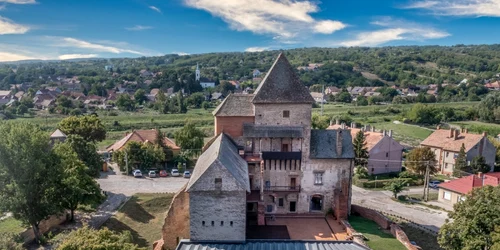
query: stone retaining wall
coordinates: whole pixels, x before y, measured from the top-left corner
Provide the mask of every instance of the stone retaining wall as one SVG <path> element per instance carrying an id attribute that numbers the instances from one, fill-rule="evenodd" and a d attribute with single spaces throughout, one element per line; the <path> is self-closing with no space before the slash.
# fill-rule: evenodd
<path id="1" fill-rule="evenodd" d="M 47 219 L 40 222 L 39 227 L 40 234 L 44 234 L 50 231 L 50 229 L 65 222 L 67 219 L 67 213 L 64 213 L 60 215 L 55 215 L 51 216 Z M 28 229 L 19 235 L 23 238 L 24 243 L 28 243 L 33 241 L 35 239 L 34 232 L 32 228 Z"/>

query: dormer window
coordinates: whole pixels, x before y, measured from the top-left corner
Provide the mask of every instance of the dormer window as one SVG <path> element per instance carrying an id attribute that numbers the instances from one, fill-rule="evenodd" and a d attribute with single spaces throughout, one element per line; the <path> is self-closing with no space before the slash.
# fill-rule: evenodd
<path id="1" fill-rule="evenodd" d="M 288 110 L 284 110 L 283 113 L 283 118 L 289 118 L 290 114 L 290 111 Z"/>

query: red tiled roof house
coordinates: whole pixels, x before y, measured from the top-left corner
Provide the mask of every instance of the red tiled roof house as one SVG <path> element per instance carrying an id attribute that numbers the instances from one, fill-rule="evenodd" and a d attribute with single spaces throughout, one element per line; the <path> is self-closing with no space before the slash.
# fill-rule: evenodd
<path id="1" fill-rule="evenodd" d="M 454 204 L 460 201 L 465 199 L 465 195 L 475 188 L 479 188 L 486 185 L 497 186 L 500 184 L 500 172 L 496 172 L 494 173 L 484 173 L 486 174 L 479 173 L 476 175 L 472 175 L 442 183 L 439 186 L 439 192 L 438 201 L 445 203 Z"/>
<path id="2" fill-rule="evenodd" d="M 154 128 L 150 130 L 136 130 L 126 134 L 124 137 L 105 149 L 109 152 L 121 150 L 128 142 L 133 141 L 141 143 L 152 143 L 156 140 L 157 132 Z M 168 146 L 172 151 L 174 155 L 178 155 L 180 152 L 180 147 L 175 144 L 170 138 L 164 137 L 164 144 Z"/>

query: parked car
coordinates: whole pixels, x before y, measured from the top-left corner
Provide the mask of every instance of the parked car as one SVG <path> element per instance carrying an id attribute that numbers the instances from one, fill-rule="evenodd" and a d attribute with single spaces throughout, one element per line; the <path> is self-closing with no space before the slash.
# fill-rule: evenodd
<path id="1" fill-rule="evenodd" d="M 160 170 L 159 175 L 161 177 L 167 177 L 168 175 L 167 171 L 163 170 Z"/>
<path id="2" fill-rule="evenodd" d="M 154 171 L 149 171 L 148 175 L 149 175 L 150 178 L 156 178 L 157 176 L 156 172 Z"/>
<path id="3" fill-rule="evenodd" d="M 429 182 L 429 187 L 432 188 L 437 189 L 439 184 L 442 182 L 438 180 L 433 180 Z"/>
<path id="4" fill-rule="evenodd" d="M 171 176 L 176 177 L 180 176 L 180 174 L 178 170 L 179 169 L 172 169 L 171 174 Z"/>
<path id="5" fill-rule="evenodd" d="M 142 177 L 142 172 L 141 171 L 137 169 L 138 170 L 134 170 L 133 172 L 133 176 L 137 178 Z"/>
<path id="6" fill-rule="evenodd" d="M 191 177 L 191 173 L 189 171 L 185 171 L 183 175 L 185 179 L 186 178 L 190 178 Z"/>

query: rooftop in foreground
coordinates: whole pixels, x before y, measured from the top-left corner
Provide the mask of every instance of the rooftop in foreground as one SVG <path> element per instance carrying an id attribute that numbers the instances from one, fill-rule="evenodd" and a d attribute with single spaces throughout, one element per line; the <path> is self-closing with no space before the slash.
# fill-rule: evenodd
<path id="1" fill-rule="evenodd" d="M 249 250 L 253 249 L 266 250 L 276 249 L 289 250 L 313 250 L 317 249 L 328 250 L 367 250 L 369 249 L 351 241 L 306 241 L 284 240 L 248 240 L 244 242 L 191 242 L 188 240 L 182 240 L 176 249 L 179 250 L 224 250 L 228 249 L 235 250 Z"/>

